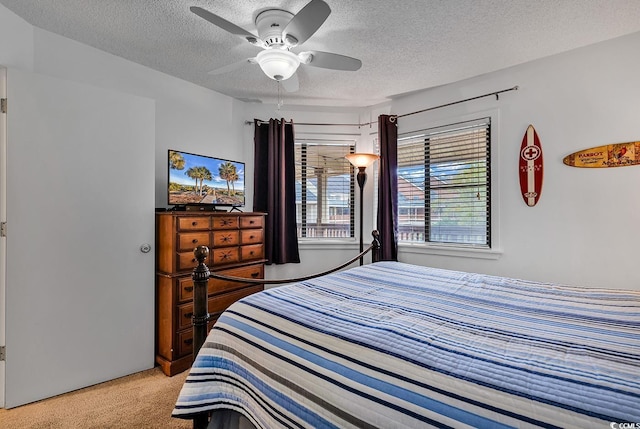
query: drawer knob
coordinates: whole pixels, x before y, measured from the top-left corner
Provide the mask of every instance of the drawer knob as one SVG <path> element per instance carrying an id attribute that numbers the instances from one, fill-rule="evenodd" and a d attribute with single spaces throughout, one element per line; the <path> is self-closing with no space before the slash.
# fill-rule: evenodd
<path id="1" fill-rule="evenodd" d="M 183 342 L 187 345 L 191 345 L 193 343 L 193 339 L 185 339 Z"/>
<path id="2" fill-rule="evenodd" d="M 192 226 L 197 226 L 198 223 L 195 221 L 193 221 L 192 224 Z"/>
<path id="3" fill-rule="evenodd" d="M 197 259 L 194 258 L 190 261 L 193 263 L 197 262 Z"/>
<path id="4" fill-rule="evenodd" d="M 250 251 L 249 253 L 250 255 L 254 255 L 254 251 Z"/>
<path id="5" fill-rule="evenodd" d="M 259 278 L 260 273 L 258 272 L 254 272 L 250 274 L 252 278 L 257 279 L 255 278 Z"/>
<path id="6" fill-rule="evenodd" d="M 193 286 L 187 286 L 183 288 L 185 289 L 184 290 L 188 292 L 194 291 L 193 290 Z"/>
<path id="7" fill-rule="evenodd" d="M 251 224 L 256 223 L 252 220 L 250 220 L 249 223 Z"/>
<path id="8" fill-rule="evenodd" d="M 193 239 L 192 242 L 194 244 L 198 243 L 198 239 Z"/>
<path id="9" fill-rule="evenodd" d="M 252 239 L 255 237 L 252 235 L 248 238 Z"/>

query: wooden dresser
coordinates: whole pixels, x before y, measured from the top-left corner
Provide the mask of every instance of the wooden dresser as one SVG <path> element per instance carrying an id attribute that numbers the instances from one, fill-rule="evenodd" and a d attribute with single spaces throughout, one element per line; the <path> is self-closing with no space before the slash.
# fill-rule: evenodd
<path id="1" fill-rule="evenodd" d="M 264 278 L 264 213 L 208 212 L 157 212 L 156 217 L 157 238 L 156 315 L 156 360 L 165 374 L 172 376 L 189 368 L 192 362 L 193 336 L 191 319 L 193 311 L 193 283 L 191 275 L 197 264 L 193 251 L 195 247 L 202 245 L 208 246 L 210 250 L 206 263 L 210 270 L 230 276 L 252 278 Z M 259 285 L 210 279 L 208 287 L 208 310 L 210 314 L 209 329 L 213 326 L 220 313 L 238 299 L 262 290 L 264 285 Z"/>

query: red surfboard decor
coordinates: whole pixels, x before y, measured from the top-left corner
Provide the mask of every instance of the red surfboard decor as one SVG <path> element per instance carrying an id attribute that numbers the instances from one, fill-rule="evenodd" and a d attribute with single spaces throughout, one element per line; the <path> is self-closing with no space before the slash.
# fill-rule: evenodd
<path id="1" fill-rule="evenodd" d="M 523 138 L 520 151 L 519 170 L 520 185 L 521 193 L 526 204 L 531 207 L 535 206 L 539 200 L 541 194 L 543 179 L 543 156 L 542 147 L 536 131 L 532 125 L 529 125 Z"/>
<path id="2" fill-rule="evenodd" d="M 569 166 L 585 168 L 603 168 L 640 165 L 640 141 L 612 144 L 590 148 L 567 155 L 563 160 L 564 164 Z"/>

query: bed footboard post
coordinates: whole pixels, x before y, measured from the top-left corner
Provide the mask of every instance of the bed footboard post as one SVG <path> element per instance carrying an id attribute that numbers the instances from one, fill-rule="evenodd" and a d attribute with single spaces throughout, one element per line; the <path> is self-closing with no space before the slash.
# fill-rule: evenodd
<path id="1" fill-rule="evenodd" d="M 210 270 L 203 261 L 209 256 L 209 248 L 206 246 L 199 246 L 194 249 L 194 254 L 198 264 L 191 275 L 194 283 L 193 300 L 193 314 L 192 318 L 193 334 L 193 350 L 192 354 L 194 362 L 199 351 L 206 340 L 207 332 L 207 326 L 209 318 L 207 297 L 208 293 L 208 285 L 210 274 Z M 208 425 L 208 413 L 202 413 L 195 416 L 193 420 L 193 429 L 205 429 Z"/>
<path id="2" fill-rule="evenodd" d="M 373 230 L 372 233 L 373 238 L 372 245 L 373 246 L 372 251 L 372 263 L 374 263 L 380 261 L 380 252 L 381 244 L 379 240 L 380 236 L 379 231 L 377 230 Z"/>
<path id="3" fill-rule="evenodd" d="M 193 359 L 194 361 L 200 349 L 204 343 L 207 335 L 207 325 L 209 318 L 207 303 L 208 287 L 208 283 L 210 275 L 210 270 L 203 261 L 209 256 L 209 250 L 207 246 L 199 246 L 193 250 L 195 257 L 198 263 L 192 274 L 192 278 L 194 283 L 192 324 L 193 326 Z"/>

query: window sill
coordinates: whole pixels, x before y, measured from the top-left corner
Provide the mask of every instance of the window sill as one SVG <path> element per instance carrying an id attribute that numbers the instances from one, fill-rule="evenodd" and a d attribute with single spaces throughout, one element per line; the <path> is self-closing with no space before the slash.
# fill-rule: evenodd
<path id="1" fill-rule="evenodd" d="M 351 238 L 337 239 L 302 239 L 298 238 L 298 244 L 300 249 L 305 250 L 321 249 L 326 250 L 344 250 L 359 249 L 359 242 Z M 364 242 L 364 248 L 366 249 L 371 243 Z"/>
<path id="2" fill-rule="evenodd" d="M 469 246 L 470 247 L 465 247 L 457 245 L 433 244 L 418 244 L 400 243 L 398 247 L 399 252 L 419 254 L 425 254 L 443 256 L 459 257 L 480 259 L 497 260 L 502 256 L 503 250 L 493 249 L 476 248 Z"/>

